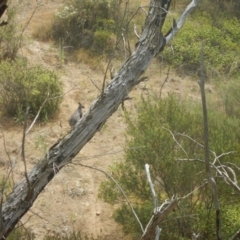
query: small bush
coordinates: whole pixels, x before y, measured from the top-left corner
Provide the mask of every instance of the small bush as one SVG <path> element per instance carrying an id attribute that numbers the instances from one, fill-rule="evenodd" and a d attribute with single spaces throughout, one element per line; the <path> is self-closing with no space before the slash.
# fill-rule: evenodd
<path id="1" fill-rule="evenodd" d="M 225 112 L 228 116 L 233 117 L 240 118 L 240 96 L 239 91 L 240 87 L 240 83 L 239 79 L 237 79 L 235 80 L 228 81 L 226 82 L 221 84 L 219 92 L 220 96 L 222 96 L 222 100 Z"/>
<path id="2" fill-rule="evenodd" d="M 61 9 L 57 12 L 53 22 L 51 34 L 56 43 L 61 39 L 63 39 L 64 43 L 72 47 L 76 50 L 80 48 L 90 49 L 99 53 L 103 53 L 105 49 L 110 50 L 108 49 L 114 45 L 109 45 L 108 38 L 112 39 L 112 35 L 116 34 L 118 27 L 116 21 L 120 21 L 119 18 L 119 11 L 116 15 L 116 6 L 120 7 L 121 1 L 113 0 L 109 1 L 105 0 L 96 0 L 92 1 L 88 0 L 75 0 L 67 4 L 63 5 Z"/>
<path id="3" fill-rule="evenodd" d="M 45 119 L 52 117 L 58 108 L 61 98 L 57 97 L 60 96 L 62 92 L 62 86 L 56 74 L 40 66 L 28 67 L 26 62 L 18 60 L 19 61 L 4 61 L 0 63 L 0 105 L 2 113 L 10 117 L 15 117 L 19 120 L 22 120 L 28 106 L 30 108 L 29 112 L 30 116 L 35 116 L 46 99 L 49 98 L 43 107 L 40 114 L 40 119 Z"/>
<path id="4" fill-rule="evenodd" d="M 235 74 L 239 73 L 240 65 L 240 56 L 239 58 L 240 48 L 239 44 L 240 38 L 240 21 L 235 18 L 231 19 L 219 19 L 218 25 L 214 25 L 210 16 L 206 12 L 198 13 L 191 17 L 191 19 L 185 23 L 176 38 L 172 41 L 173 49 L 167 46 L 163 54 L 164 59 L 175 67 L 181 66 L 189 72 L 196 72 L 199 68 L 199 62 L 200 48 L 202 41 L 204 44 L 204 49 L 205 65 L 208 70 L 213 69 L 221 74 Z"/>
<path id="5" fill-rule="evenodd" d="M 93 51 L 99 54 L 107 53 L 111 53 L 111 51 L 114 47 L 114 39 L 112 34 L 108 31 L 103 30 L 99 30 L 95 32 L 94 36 Z"/>

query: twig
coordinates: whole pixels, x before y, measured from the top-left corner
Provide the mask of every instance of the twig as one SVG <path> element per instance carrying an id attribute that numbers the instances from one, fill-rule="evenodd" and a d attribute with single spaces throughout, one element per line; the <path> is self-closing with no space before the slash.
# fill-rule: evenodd
<path id="1" fill-rule="evenodd" d="M 88 75 L 87 76 L 95 87 L 97 88 L 100 93 L 101 93 L 101 90 L 100 89 Z"/>
<path id="2" fill-rule="evenodd" d="M 122 37 L 124 49 L 124 59 L 126 60 L 127 57 L 126 52 L 126 43 L 125 38 L 123 33 L 122 32 Z"/>
<path id="3" fill-rule="evenodd" d="M 71 88 L 71 89 L 64 93 L 63 93 L 60 95 L 54 97 L 50 97 L 49 99 L 49 93 L 48 91 L 47 97 L 42 104 L 39 109 L 34 119 L 26 132 L 26 136 L 28 134 L 36 122 L 39 116 L 42 109 L 47 101 L 52 100 L 57 98 L 61 98 L 65 95 L 69 93 L 71 91 L 77 88 Z"/>
<path id="4" fill-rule="evenodd" d="M 141 9 L 147 16 L 147 11 L 142 7 L 140 6 L 138 10 Z"/>
<path id="5" fill-rule="evenodd" d="M 168 129 L 162 126 L 162 128 L 168 131 L 168 133 L 169 131 L 172 136 L 174 140 L 177 144 L 182 150 L 185 154 L 187 157 L 188 159 L 188 154 L 187 153 L 183 147 L 181 145 L 176 139 L 173 133 Z"/>
<path id="6" fill-rule="evenodd" d="M 161 98 L 163 88 L 168 79 L 170 70 L 170 67 L 168 67 L 168 70 L 167 75 L 165 79 L 160 88 L 160 96 L 159 97 Z"/>
<path id="7" fill-rule="evenodd" d="M 29 107 L 27 107 L 25 115 L 24 126 L 23 130 L 22 145 L 22 158 L 24 165 L 25 172 L 25 176 L 28 186 L 28 190 L 26 198 L 27 196 L 27 199 L 29 195 L 28 194 L 31 194 L 32 189 L 31 186 L 28 176 L 27 172 L 27 168 L 25 156 L 25 141 L 26 133 L 27 123 L 28 115 Z"/>
<path id="8" fill-rule="evenodd" d="M 224 156 L 234 153 L 234 151 L 230 151 L 225 153 L 223 153 L 218 156 L 217 156 L 215 152 L 209 149 L 207 150 L 213 154 L 215 158 L 212 164 L 210 161 L 209 163 L 213 169 L 214 168 L 219 175 L 223 177 L 226 182 L 231 185 L 235 189 L 239 192 L 240 192 L 240 187 L 238 186 L 237 179 L 236 175 L 233 169 L 228 166 L 222 165 L 219 159 Z M 202 163 L 206 163 L 204 160 L 200 159 L 190 159 L 188 158 L 186 159 L 179 158 L 176 160 L 181 161 L 198 161 Z M 196 143 L 198 145 L 204 148 L 204 145 L 201 144 L 187 135 L 178 133 L 174 135 L 180 135 L 188 138 L 192 141 Z M 174 141 L 179 145 L 184 152 L 186 154 L 187 154 L 186 152 L 178 142 L 175 138 L 173 133 L 169 130 L 163 127 L 165 129 L 169 131 L 173 137 Z M 227 170 L 231 173 L 234 179 L 233 181 L 229 176 L 227 172 Z M 215 166 L 215 165 L 218 161 L 219 165 L 220 166 Z M 222 170 L 219 169 L 222 168 Z"/>
<path id="9" fill-rule="evenodd" d="M 187 198 L 195 192 L 196 192 L 207 184 L 208 182 L 207 181 L 205 182 L 201 185 L 195 188 L 194 189 L 193 191 L 182 197 L 179 197 L 178 200 L 186 199 Z"/>
<path id="10" fill-rule="evenodd" d="M 79 163 L 79 164 L 72 163 L 72 164 L 77 165 L 78 165 L 89 168 L 95 170 L 99 171 L 103 173 L 107 176 L 114 182 L 125 198 L 127 203 L 131 209 L 136 219 L 139 224 L 142 231 L 143 233 L 144 231 L 143 227 L 138 217 L 129 200 L 128 199 L 128 198 L 123 190 L 116 180 L 109 174 L 103 170 L 102 170 L 98 168 L 94 167 Z"/>
<path id="11" fill-rule="evenodd" d="M 137 32 L 136 25 L 134 23 L 134 32 L 137 38 L 140 39 L 140 37 L 138 33 Z"/>
<path id="12" fill-rule="evenodd" d="M 46 102 L 47 102 L 48 98 L 48 97 L 47 97 L 42 104 L 39 109 L 34 119 L 26 132 L 25 132 L 25 128 L 24 131 L 24 135 L 25 133 L 24 138 L 25 138 L 25 134 L 26 136 L 30 131 L 34 125 L 39 116 L 42 109 Z M 48 95 L 49 96 L 49 92 Z M 26 128 L 26 125 L 25 126 Z"/>
<path id="13" fill-rule="evenodd" d="M 11 172 L 12 187 L 12 189 L 15 184 L 14 182 L 13 169 L 14 167 L 9 153 L 7 149 L 5 137 L 4 133 L 2 129 L 2 126 L 0 126 L 3 139 L 4 151 L 5 151 L 7 155 L 10 168 L 9 173 L 7 174 L 8 176 Z"/>
<path id="14" fill-rule="evenodd" d="M 32 13 L 30 17 L 25 25 L 22 30 L 20 35 L 19 42 L 20 47 L 22 44 L 22 40 L 23 38 L 22 37 L 24 32 L 30 23 L 38 7 L 39 6 L 35 7 L 35 8 Z M 23 52 L 21 48 L 21 53 L 23 56 Z"/>
<path id="15" fill-rule="evenodd" d="M 226 164 L 232 165 L 236 168 L 238 168 L 236 169 L 240 171 L 240 168 L 235 164 L 228 162 Z"/>
<path id="16" fill-rule="evenodd" d="M 149 165 L 147 164 L 145 164 L 145 170 L 147 175 L 147 179 L 152 193 L 154 208 L 154 213 L 158 212 L 157 211 L 158 205 L 158 200 L 155 192 L 153 183 L 152 182 L 150 173 L 149 169 Z"/>
<path id="17" fill-rule="evenodd" d="M 166 40 L 166 44 L 168 44 L 174 37 L 181 28 L 185 22 L 187 17 L 191 12 L 197 5 L 200 1 L 201 0 L 192 0 L 192 1 L 187 7 L 180 17 L 177 21 L 175 27 L 173 25 L 173 27 L 165 36 Z"/>

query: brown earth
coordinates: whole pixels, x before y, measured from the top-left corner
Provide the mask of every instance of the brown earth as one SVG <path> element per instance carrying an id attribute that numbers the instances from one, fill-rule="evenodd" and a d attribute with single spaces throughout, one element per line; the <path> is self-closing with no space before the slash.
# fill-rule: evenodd
<path id="1" fill-rule="evenodd" d="M 37 123 L 29 133 L 26 140 L 26 151 L 27 167 L 29 171 L 37 163 L 51 145 L 70 131 L 68 119 L 76 108 L 78 100 L 83 103 L 86 111 L 94 99 L 98 96 L 99 92 L 90 80 L 100 87 L 103 79 L 103 70 L 92 70 L 90 66 L 80 63 L 67 62 L 61 65 L 58 48 L 49 43 L 40 42 L 32 38 L 32 34 L 38 27 L 48 23 L 52 15 L 64 0 L 43 0 L 39 2 L 24 0 L 18 2 L 18 19 L 21 29 L 29 22 L 24 33 L 25 43 L 19 53 L 28 59 L 31 64 L 40 64 L 60 74 L 65 94 L 58 114 L 55 119 L 45 123 Z M 128 239 L 111 217 L 115 207 L 103 202 L 98 196 L 98 189 L 101 182 L 106 179 L 105 175 L 97 171 L 75 165 L 68 165 L 59 172 L 40 195 L 31 209 L 20 221 L 36 235 L 36 239 L 42 239 L 47 232 L 69 233 L 73 230 L 80 231 L 94 237 L 101 235 L 105 239 Z M 125 124 L 122 110 L 120 107 L 115 114 L 109 119 L 103 128 L 81 151 L 74 160 L 74 164 L 81 163 L 108 171 L 108 166 L 115 162 L 122 161 L 124 156 L 123 152 Z M 1 123 L 4 134 L 7 151 L 10 155 L 11 161 L 15 163 L 14 174 L 15 183 L 23 178 L 24 171 L 22 161 L 18 155 L 22 137 L 22 126 L 6 119 L 2 119 Z M 147 95 L 153 90 L 159 92 L 166 75 L 167 71 L 156 59 L 145 75 L 149 77 L 149 81 L 142 83 L 130 94 L 134 99 L 126 103 L 127 110 L 133 111 L 141 94 Z M 173 92 L 194 99 L 199 91 L 197 84 L 187 77 L 170 73 L 169 78 L 163 89 L 163 95 Z M 0 165 L 3 172 L 5 170 L 7 156 L 3 145 L 4 139 L 1 135 L 0 150 L 1 154 Z"/>

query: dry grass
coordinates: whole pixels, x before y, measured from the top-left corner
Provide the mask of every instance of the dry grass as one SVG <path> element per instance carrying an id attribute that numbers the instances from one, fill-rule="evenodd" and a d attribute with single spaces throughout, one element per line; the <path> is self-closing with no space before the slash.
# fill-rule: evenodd
<path id="1" fill-rule="evenodd" d="M 99 56 L 94 54 L 88 50 L 82 49 L 78 49 L 80 50 L 75 51 L 71 57 L 70 60 L 71 60 L 79 64 L 79 63 L 83 63 L 87 65 L 93 70 L 97 70 L 103 73 L 105 70 L 104 62 L 105 58 L 104 56 Z"/>

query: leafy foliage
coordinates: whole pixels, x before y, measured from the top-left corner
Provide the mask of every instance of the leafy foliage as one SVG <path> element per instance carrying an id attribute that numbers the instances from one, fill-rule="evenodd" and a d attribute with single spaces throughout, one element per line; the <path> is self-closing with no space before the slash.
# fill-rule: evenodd
<path id="1" fill-rule="evenodd" d="M 52 117 L 58 108 L 59 104 L 61 100 L 60 96 L 62 92 L 62 86 L 56 74 L 50 71 L 45 69 L 40 66 L 28 67 L 26 62 L 18 60 L 19 61 L 4 61 L 0 63 L 0 103 L 2 114 L 6 114 L 7 116 L 14 117 L 19 121 L 23 120 L 27 107 L 31 108 L 30 109 L 29 114 L 35 116 L 46 99 L 49 99 L 45 104 L 42 109 L 40 114 L 40 118 L 46 120 L 50 117 Z"/>
<path id="2" fill-rule="evenodd" d="M 239 96 L 240 83 L 239 79 L 231 79 L 233 80 L 229 80 L 222 83 L 219 88 L 219 93 L 221 97 L 222 95 L 222 104 L 226 114 L 232 117 L 240 118 L 240 94 Z"/>
<path id="3" fill-rule="evenodd" d="M 155 181 L 155 189 L 158 194 L 159 203 L 176 194 L 180 197 L 184 197 L 189 193 L 195 190 L 194 194 L 181 200 L 177 207 L 161 225 L 162 230 L 161 239 L 191 239 L 193 232 L 200 232 L 202 239 L 215 239 L 215 218 L 212 200 L 211 192 L 207 185 L 198 188 L 204 183 L 205 175 L 205 169 L 202 144 L 202 117 L 198 111 L 190 111 L 187 106 L 171 95 L 166 99 L 162 100 L 155 98 L 143 99 L 141 104 L 137 109 L 137 118 L 133 119 L 130 114 L 127 114 L 128 133 L 128 137 L 126 152 L 126 159 L 124 163 L 117 163 L 111 167 L 112 176 L 116 179 L 133 202 L 139 217 L 145 227 L 151 215 L 151 208 L 152 204 L 151 193 L 148 186 L 144 169 L 146 163 L 150 164 L 150 169 L 152 177 Z M 209 114 L 209 123 L 210 135 L 209 140 L 211 149 L 218 156 L 224 152 L 236 151 L 234 154 L 222 156 L 219 161 L 224 164 L 231 162 L 238 165 L 240 160 L 240 135 L 235 129 L 240 127 L 240 121 L 229 118 L 221 113 L 213 112 Z M 123 225 L 125 231 L 134 235 L 133 239 L 140 236 L 140 229 L 130 211 L 123 204 L 114 214 L 115 220 Z M 116 187 L 110 180 L 102 184 L 99 196 L 109 203 L 113 204 L 124 199 Z M 221 202 L 225 204 L 230 201 L 236 204 L 240 197 L 232 198 L 231 193 L 235 191 L 226 186 L 225 182 L 220 179 L 218 181 L 220 197 Z M 236 221 L 240 224 L 240 217 L 236 219 L 228 215 L 234 212 L 236 217 L 235 210 L 228 205 L 229 211 L 224 213 L 224 224 L 230 226 L 236 226 L 236 223 L 230 221 Z M 225 236 L 230 237 L 227 233 L 231 228 L 223 229 Z"/>
<path id="4" fill-rule="evenodd" d="M 235 74 L 239 73 L 240 59 L 239 57 L 240 49 L 239 43 L 240 39 L 240 21 L 235 18 L 223 18 L 218 19 L 217 23 L 213 22 L 210 15 L 206 12 L 198 12 L 192 16 L 190 20 L 186 22 L 176 38 L 172 41 L 173 51 L 171 47 L 167 47 L 164 52 L 164 59 L 175 67 L 181 66 L 189 72 L 196 72 L 199 67 L 199 51 L 202 41 L 204 44 L 205 65 L 208 71 L 217 71 L 221 73 Z"/>
<path id="5" fill-rule="evenodd" d="M 115 42 L 115 38 L 117 34 L 119 29 L 120 19 L 121 14 L 120 13 L 121 0 L 113 0 L 109 1 L 105 0 L 96 0 L 92 1 L 88 0 L 75 0 L 70 3 L 65 4 L 57 13 L 53 22 L 51 33 L 52 37 L 57 43 L 61 38 L 67 45 L 72 46 L 74 50 L 81 48 L 90 49 L 95 52 L 100 53 L 108 53 L 109 49 L 113 49 Z M 116 11 L 117 8 L 120 11 Z"/>

